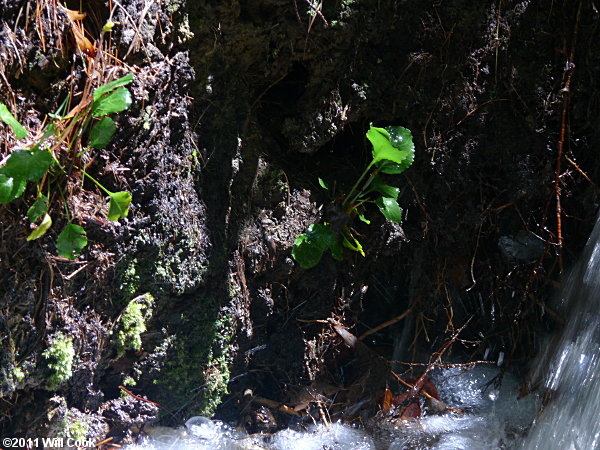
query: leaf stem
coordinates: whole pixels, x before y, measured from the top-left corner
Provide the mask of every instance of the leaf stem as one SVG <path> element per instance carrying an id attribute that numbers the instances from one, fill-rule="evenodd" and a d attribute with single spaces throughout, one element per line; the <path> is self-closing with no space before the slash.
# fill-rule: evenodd
<path id="1" fill-rule="evenodd" d="M 364 171 L 359 178 L 350 191 L 348 195 L 342 204 L 343 207 L 347 207 L 350 203 L 351 205 L 350 199 L 352 199 L 352 195 L 360 183 L 373 165 L 373 162 L 371 162 Z"/>
<path id="2" fill-rule="evenodd" d="M 108 195 L 110 196 L 114 194 L 114 193 L 108 190 L 96 180 L 86 172 L 84 168 L 80 170 L 82 170 L 83 175 L 87 177 L 92 181 L 102 190 Z"/>

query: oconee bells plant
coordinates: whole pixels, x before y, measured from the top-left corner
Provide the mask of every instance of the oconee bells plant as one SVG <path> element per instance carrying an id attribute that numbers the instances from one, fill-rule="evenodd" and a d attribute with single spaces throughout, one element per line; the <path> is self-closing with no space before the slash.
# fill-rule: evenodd
<path id="1" fill-rule="evenodd" d="M 132 102 L 131 94 L 125 86 L 133 81 L 133 75 L 129 74 L 94 90 L 92 94 L 83 95 L 79 104 L 64 116 L 69 100 L 68 96 L 55 114 L 48 114 L 49 118 L 41 136 L 29 148 L 12 151 L 6 160 L 6 164 L 0 167 L 0 203 L 7 203 L 23 195 L 28 182 L 36 183 L 37 197 L 27 212 L 28 219 L 37 226 L 27 237 L 28 241 L 40 238 L 49 230 L 52 224 L 50 213 L 53 199 L 57 198 L 64 207 L 68 223 L 57 237 L 56 246 L 59 255 L 68 259 L 75 259 L 87 244 L 86 232 L 81 226 L 74 223 L 64 194 L 66 183 L 77 181 L 76 176 L 80 173 L 99 187 L 110 198 L 107 217 L 111 222 L 127 216 L 132 196 L 128 191 L 111 192 L 88 174 L 80 162 L 83 154 L 93 149 L 102 149 L 109 143 L 116 130 L 115 122 L 108 116 L 122 111 L 128 108 Z M 10 126 L 18 141 L 28 136 L 28 131 L 19 123 L 4 104 L 0 103 L 0 120 Z M 87 138 L 87 145 L 82 145 L 83 138 Z M 66 152 L 62 157 L 58 154 L 61 150 Z"/>
<path id="2" fill-rule="evenodd" d="M 343 260 L 344 248 L 357 252 L 364 256 L 363 248 L 351 227 L 352 220 L 356 217 L 367 224 L 371 223 L 365 216 L 366 204 L 374 204 L 388 221 L 400 223 L 402 219 L 402 210 L 398 204 L 399 188 L 385 183 L 380 174 L 396 175 L 402 173 L 412 164 L 414 157 L 414 146 L 411 131 L 399 126 L 391 126 L 383 128 L 375 127 L 371 124 L 366 136 L 373 145 L 372 160 L 347 194 L 341 197 L 334 206 L 340 212 L 333 221 L 311 224 L 307 231 L 296 238 L 292 251 L 292 255 L 302 268 L 308 269 L 317 265 L 325 251 L 329 250 L 335 260 Z M 324 189 L 329 190 L 329 186 L 320 178 L 319 183 Z"/>

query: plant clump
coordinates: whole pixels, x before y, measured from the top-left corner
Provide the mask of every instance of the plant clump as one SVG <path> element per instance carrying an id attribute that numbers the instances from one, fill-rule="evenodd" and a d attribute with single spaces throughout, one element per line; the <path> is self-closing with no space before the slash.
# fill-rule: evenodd
<path id="1" fill-rule="evenodd" d="M 399 126 L 391 126 L 383 128 L 375 127 L 371 124 L 366 136 L 373 145 L 372 160 L 355 183 L 347 195 L 340 196 L 335 207 L 342 211 L 337 221 L 311 224 L 306 232 L 296 237 L 292 251 L 293 258 L 305 269 L 312 268 L 318 264 L 324 252 L 329 250 L 334 259 L 342 261 L 344 248 L 357 252 L 365 256 L 363 248 L 351 226 L 352 220 L 357 217 L 366 224 L 370 224 L 370 220 L 365 217 L 365 206 L 370 203 L 375 205 L 387 221 L 398 223 L 402 222 L 402 210 L 397 201 L 400 188 L 386 184 L 381 174 L 393 175 L 402 174 L 414 161 L 414 144 L 410 130 Z M 318 183 L 326 190 L 330 190 L 328 184 L 320 178 Z"/>

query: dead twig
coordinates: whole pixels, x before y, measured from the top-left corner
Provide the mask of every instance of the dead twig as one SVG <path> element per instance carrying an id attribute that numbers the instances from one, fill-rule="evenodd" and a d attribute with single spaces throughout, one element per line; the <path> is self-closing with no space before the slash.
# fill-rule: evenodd
<path id="1" fill-rule="evenodd" d="M 411 307 L 404 312 L 398 316 L 395 317 L 371 329 L 361 335 L 358 339 L 361 340 L 381 330 L 398 322 L 406 317 L 412 310 Z"/>

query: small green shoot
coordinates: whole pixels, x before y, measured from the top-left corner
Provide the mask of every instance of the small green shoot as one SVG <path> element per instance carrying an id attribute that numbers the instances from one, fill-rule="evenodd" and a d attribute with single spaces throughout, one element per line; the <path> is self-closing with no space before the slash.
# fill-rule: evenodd
<path id="1" fill-rule="evenodd" d="M 28 133 L 26 129 L 19 123 L 4 104 L 0 103 L 0 120 L 4 122 L 12 128 L 14 134 L 17 139 L 22 139 L 26 137 Z"/>
<path id="2" fill-rule="evenodd" d="M 399 188 L 385 183 L 380 174 L 395 175 L 402 173 L 411 165 L 414 159 L 414 146 L 411 131 L 398 125 L 382 128 L 371 126 L 365 135 L 373 145 L 372 160 L 360 176 L 347 195 L 340 197 L 341 201 L 338 205 L 347 218 L 340 231 L 335 231 L 330 223 L 316 224 L 310 225 L 307 231 L 296 238 L 292 251 L 292 255 L 302 268 L 308 269 L 317 265 L 325 251 L 329 250 L 335 260 L 342 260 L 344 247 L 365 256 L 364 250 L 350 226 L 352 220 L 356 215 L 363 223 L 370 224 L 370 220 L 365 217 L 365 204 L 374 203 L 387 221 L 398 223 L 402 222 L 402 210 L 398 203 Z M 329 190 L 328 184 L 319 177 L 319 184 L 324 190 Z"/>

